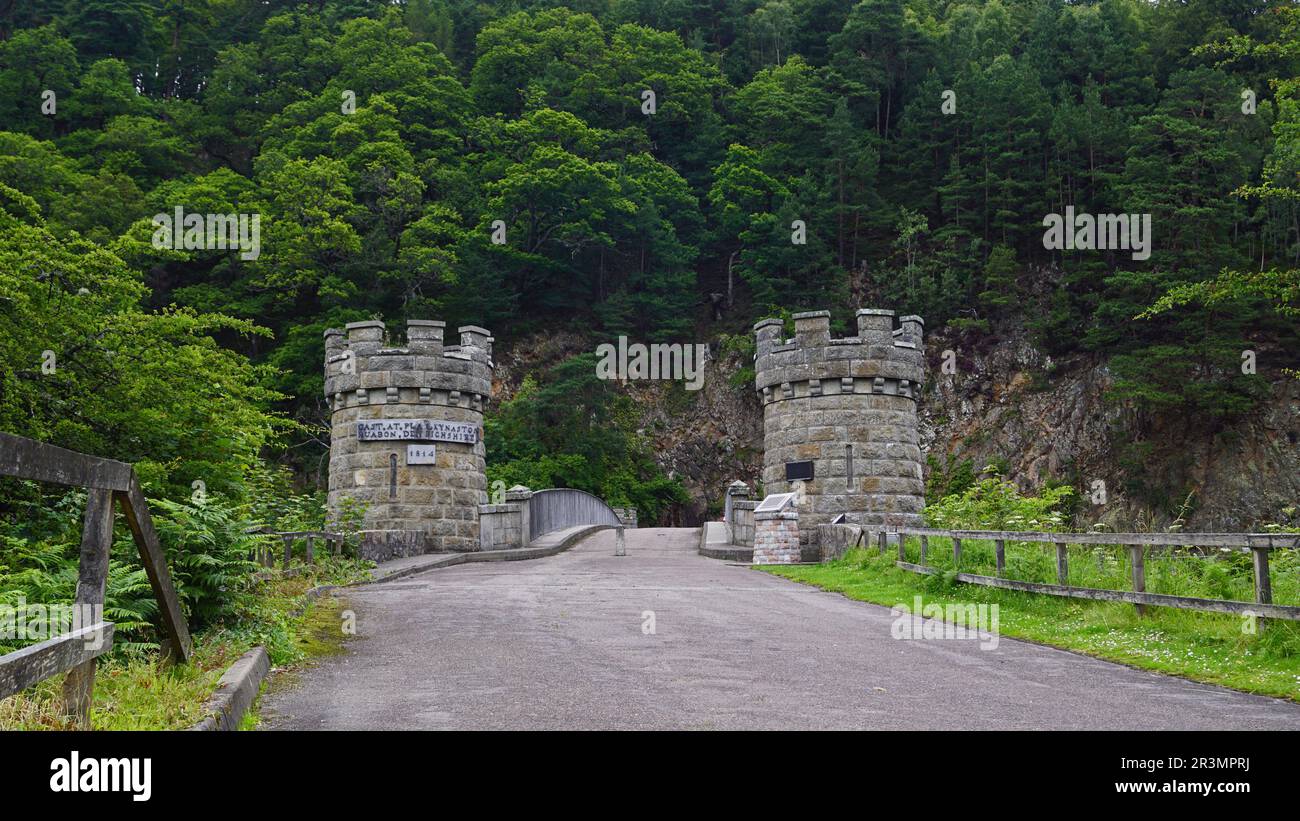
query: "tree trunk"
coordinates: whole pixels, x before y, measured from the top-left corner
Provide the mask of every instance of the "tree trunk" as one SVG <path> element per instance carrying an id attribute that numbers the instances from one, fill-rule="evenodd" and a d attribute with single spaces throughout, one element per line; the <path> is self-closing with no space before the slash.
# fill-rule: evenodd
<path id="1" fill-rule="evenodd" d="M 733 305 L 733 267 L 738 251 L 733 251 L 729 257 L 727 267 L 727 307 L 730 309 Z"/>

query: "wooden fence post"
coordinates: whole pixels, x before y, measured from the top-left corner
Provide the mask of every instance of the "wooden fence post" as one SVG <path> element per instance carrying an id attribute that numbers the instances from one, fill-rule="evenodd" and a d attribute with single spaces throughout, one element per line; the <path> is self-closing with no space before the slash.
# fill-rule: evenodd
<path id="1" fill-rule="evenodd" d="M 996 575 L 1000 577 L 1004 575 L 1005 565 L 1005 540 L 999 539 L 995 541 L 996 567 Z"/>
<path id="2" fill-rule="evenodd" d="M 1055 542 L 1056 556 L 1057 580 L 1059 585 L 1064 586 L 1068 586 L 1069 581 L 1068 560 L 1068 552 L 1066 543 Z"/>
<path id="3" fill-rule="evenodd" d="M 87 505 L 84 516 L 76 597 L 77 612 L 92 614 L 88 626 L 101 621 L 93 611 L 103 605 L 113 533 L 114 511 L 112 489 L 88 488 Z M 75 719 L 80 728 L 89 729 L 95 674 L 95 660 L 91 659 L 71 669 L 64 682 L 63 695 L 66 714 Z"/>
<path id="4" fill-rule="evenodd" d="M 927 563 L 928 541 L 928 537 L 925 535 L 920 535 L 920 565 L 925 567 Z"/>
<path id="5" fill-rule="evenodd" d="M 954 569 L 959 569 L 961 553 L 961 538 L 953 536 L 953 553 Z"/>
<path id="6" fill-rule="evenodd" d="M 887 544 L 887 535 L 886 531 L 882 530 L 878 532 L 878 549 L 881 556 L 885 555 Z"/>
<path id="7" fill-rule="evenodd" d="M 1251 547 L 1254 570 L 1255 598 L 1257 603 L 1266 604 L 1272 604 L 1271 582 L 1269 564 L 1269 547 L 1252 547 Z M 1257 629 L 1261 629 L 1265 626 L 1263 617 L 1257 617 Z"/>
<path id="8" fill-rule="evenodd" d="M 293 538 L 287 535 L 282 537 L 284 544 L 283 565 L 283 569 L 287 570 L 290 564 L 292 553 L 292 548 Z"/>
<path id="9" fill-rule="evenodd" d="M 1144 547 L 1140 545 L 1128 545 L 1131 561 L 1133 586 L 1134 592 L 1141 593 L 1145 591 Z M 1144 616 L 1146 612 L 1145 605 L 1136 603 L 1135 607 L 1139 616 Z"/>
<path id="10" fill-rule="evenodd" d="M 905 543 L 905 536 L 902 532 L 898 532 L 896 536 L 898 544 L 897 545 L 898 560 L 904 562 L 906 561 Z"/>
<path id="11" fill-rule="evenodd" d="M 306 561 L 309 566 L 314 564 L 314 551 L 313 536 L 309 535 L 306 538 Z"/>
<path id="12" fill-rule="evenodd" d="M 137 547 L 137 551 L 159 605 L 159 610 L 170 659 L 182 662 L 188 661 L 191 655 L 192 643 L 187 624 L 167 563 L 166 557 L 153 524 L 150 511 L 137 477 L 132 474 L 128 491 L 115 493 Z"/>

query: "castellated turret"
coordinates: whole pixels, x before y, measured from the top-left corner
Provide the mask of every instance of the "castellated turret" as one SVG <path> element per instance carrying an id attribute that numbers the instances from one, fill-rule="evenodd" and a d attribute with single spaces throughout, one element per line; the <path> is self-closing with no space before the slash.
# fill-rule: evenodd
<path id="1" fill-rule="evenodd" d="M 924 492 L 917 422 L 917 401 L 924 378 L 923 321 L 919 316 L 903 316 L 895 329 L 893 310 L 861 309 L 856 312 L 857 336 L 832 340 L 829 310 L 795 314 L 795 338 L 783 340 L 781 319 L 767 319 L 755 324 L 757 342 L 755 386 L 764 409 L 764 488 L 767 493 L 798 491 L 801 542 L 817 544 L 817 524 L 830 523 L 842 513 L 850 524 L 920 526 Z"/>
<path id="2" fill-rule="evenodd" d="M 407 322 L 405 347 L 386 346 L 384 322 L 372 321 L 349 323 L 344 330 L 325 330 L 325 395 L 331 407 L 332 432 L 329 471 L 328 509 L 331 521 L 337 521 L 349 497 L 366 506 L 361 555 L 375 560 L 440 551 L 472 551 L 480 549 L 478 505 L 487 502 L 482 416 L 491 391 L 493 337 L 477 325 L 459 327 L 459 345 L 444 345 L 444 321 L 411 320 Z"/>

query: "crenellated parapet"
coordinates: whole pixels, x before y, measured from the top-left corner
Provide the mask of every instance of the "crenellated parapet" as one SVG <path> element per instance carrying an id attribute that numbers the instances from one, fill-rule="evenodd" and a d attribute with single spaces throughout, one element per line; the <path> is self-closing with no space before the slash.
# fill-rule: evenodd
<path id="1" fill-rule="evenodd" d="M 350 322 L 344 330 L 330 329 L 325 332 L 325 394 L 332 409 L 375 404 L 414 404 L 437 405 L 483 410 L 491 392 L 493 338 L 488 330 L 475 326 L 460 326 L 459 344 L 446 345 L 444 339 L 445 323 L 441 321 L 408 320 L 405 346 L 385 346 L 385 323 L 378 321 Z"/>
<path id="2" fill-rule="evenodd" d="M 814 311 L 794 315 L 795 335 L 793 339 L 783 339 L 781 319 L 765 319 L 754 326 L 757 339 L 756 368 L 756 388 L 764 404 L 800 397 L 846 394 L 902 396 L 914 400 L 924 379 L 923 320 L 918 316 L 904 316 L 895 329 L 893 311 L 878 309 L 860 309 L 857 313 L 857 336 L 837 339 L 830 337 L 830 311 Z"/>

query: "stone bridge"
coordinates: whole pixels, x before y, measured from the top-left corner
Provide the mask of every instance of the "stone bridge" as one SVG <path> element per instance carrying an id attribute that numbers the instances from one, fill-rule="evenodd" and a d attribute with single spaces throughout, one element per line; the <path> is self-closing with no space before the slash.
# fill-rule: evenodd
<path id="1" fill-rule="evenodd" d="M 896 641 L 893 612 L 758 572 L 736 562 L 809 562 L 845 547 L 843 531 L 878 532 L 882 552 L 887 531 L 921 533 L 920 565 L 912 564 L 899 535 L 899 565 L 928 572 L 921 515 L 924 499 L 915 405 L 925 377 L 921 318 L 863 308 L 853 337 L 831 338 L 828 311 L 794 315 L 795 337 L 785 340 L 780 319 L 758 322 L 755 387 L 764 409 L 764 500 L 751 499 L 743 481 L 728 488 L 724 520 L 696 529 L 636 528 L 635 511 L 618 510 L 580 489 L 503 488 L 489 501 L 482 422 L 491 387 L 493 338 L 484 328 L 461 326 L 458 345 L 444 344 L 444 322 L 410 321 L 403 340 L 388 340 L 383 323 L 363 322 L 326 332 L 325 393 L 333 412 L 329 502 L 332 517 L 356 502 L 365 507 L 364 555 L 382 562 L 373 583 L 346 592 L 360 634 L 349 652 L 301 675 L 299 689 L 275 688 L 262 702 L 269 727 L 290 729 L 543 728 L 1200 729 L 1300 728 L 1300 705 L 1171 678 L 1008 638 L 994 643 Z M 1133 604 L 1173 606 L 1146 591 L 1135 559 Z M 1003 586 L 1003 535 L 996 535 L 998 578 L 966 575 L 961 580 Z M 1267 604 L 1267 572 L 1259 573 L 1260 602 Z"/>
<path id="2" fill-rule="evenodd" d="M 432 553 L 520 548 L 555 528 L 592 524 L 621 525 L 625 518 L 595 497 L 573 490 L 530 491 L 518 486 L 488 500 L 482 418 L 492 390 L 493 336 L 484 327 L 460 326 L 457 344 L 447 344 L 445 322 L 409 319 L 402 335 L 378 321 L 357 322 L 325 331 L 324 393 L 332 412 L 328 500 L 331 519 L 341 520 L 352 506 L 364 508 L 363 557 L 381 561 Z M 793 338 L 785 339 L 782 319 L 767 319 L 755 324 L 755 389 L 764 409 L 764 490 L 791 494 L 795 504 L 782 511 L 756 510 L 758 560 L 791 561 L 816 553 L 818 525 L 847 520 L 860 525 L 918 526 L 924 501 L 916 406 L 925 375 L 922 318 L 874 308 L 857 310 L 854 336 L 831 338 L 829 310 L 795 314 Z M 795 528 L 786 521 L 797 514 L 803 527 Z M 787 543 L 797 530 L 798 544 Z"/>

